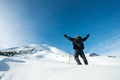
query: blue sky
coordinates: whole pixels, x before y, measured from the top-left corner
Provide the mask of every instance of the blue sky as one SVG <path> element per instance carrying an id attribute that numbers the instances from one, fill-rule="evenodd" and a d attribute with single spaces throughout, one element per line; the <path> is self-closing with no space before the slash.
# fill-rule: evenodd
<path id="1" fill-rule="evenodd" d="M 73 53 L 72 46 L 71 42 L 70 42 L 62 36 L 66 34 L 72 37 L 76 35 L 80 35 L 84 37 L 89 33 L 90 35 L 89 39 L 85 42 L 85 53 L 90 53 L 95 52 L 99 54 L 104 54 L 104 53 L 108 54 L 115 53 L 119 55 L 120 55 L 120 49 L 119 51 L 120 43 L 119 45 L 120 37 L 119 39 L 120 29 L 120 1 L 118 0 L 1 0 L 0 3 L 0 17 L 3 17 L 0 19 L 1 23 L 0 26 L 1 32 L 0 34 L 1 38 L 0 42 L 1 44 L 0 48 L 4 48 L 11 47 L 19 45 L 32 44 L 32 43 L 41 44 L 47 44 L 59 48 L 68 52 Z"/>

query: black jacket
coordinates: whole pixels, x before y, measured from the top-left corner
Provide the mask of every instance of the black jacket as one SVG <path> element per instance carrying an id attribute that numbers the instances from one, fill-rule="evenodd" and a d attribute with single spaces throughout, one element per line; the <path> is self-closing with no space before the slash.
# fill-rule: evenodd
<path id="1" fill-rule="evenodd" d="M 86 37 L 82 38 L 79 36 L 79 38 L 75 37 L 77 38 L 73 38 L 66 35 L 64 35 L 68 40 L 72 41 L 73 45 L 73 49 L 84 49 L 84 45 L 83 42 L 87 40 L 89 36 L 89 33 Z"/>

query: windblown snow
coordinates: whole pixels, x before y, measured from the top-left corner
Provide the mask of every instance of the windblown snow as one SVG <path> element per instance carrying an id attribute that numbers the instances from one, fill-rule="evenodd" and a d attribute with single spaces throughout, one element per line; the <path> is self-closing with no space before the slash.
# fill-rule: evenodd
<path id="1" fill-rule="evenodd" d="M 72 54 L 70 57 L 69 53 L 66 53 L 66 52 L 51 46 L 44 44 L 38 45 L 40 44 L 34 44 L 30 45 L 21 47 L 17 47 L 8 49 L 0 50 L 3 52 L 16 52 L 21 53 L 13 56 L 13 57 L 0 56 L 0 80 L 120 80 L 120 58 L 108 56 L 98 56 L 90 57 L 88 54 L 86 55 L 89 63 L 89 65 L 84 65 L 81 59 L 81 61 L 83 64 L 78 66 L 74 60 Z M 70 61 L 69 63 L 67 62 Z"/>

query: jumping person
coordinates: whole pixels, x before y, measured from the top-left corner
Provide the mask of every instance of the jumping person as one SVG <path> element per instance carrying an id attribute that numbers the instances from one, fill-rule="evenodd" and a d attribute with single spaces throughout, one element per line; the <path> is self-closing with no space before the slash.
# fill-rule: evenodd
<path id="1" fill-rule="evenodd" d="M 89 36 L 89 33 L 86 37 L 82 38 L 81 36 L 75 36 L 75 38 L 70 37 L 65 34 L 64 33 L 64 38 L 65 36 L 68 40 L 72 41 L 73 45 L 74 53 L 74 58 L 78 65 L 82 65 L 82 64 L 79 59 L 79 54 L 80 56 L 83 60 L 86 66 L 87 64 L 88 66 L 88 61 L 87 60 L 83 50 L 84 48 L 84 43 L 83 42 L 87 40 Z"/>

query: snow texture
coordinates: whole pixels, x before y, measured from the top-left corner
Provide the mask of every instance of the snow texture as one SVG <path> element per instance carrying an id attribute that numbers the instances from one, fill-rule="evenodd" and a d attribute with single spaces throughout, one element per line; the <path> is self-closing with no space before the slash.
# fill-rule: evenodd
<path id="1" fill-rule="evenodd" d="M 116 58 L 104 56 L 97 56 L 91 57 L 88 55 L 86 55 L 89 63 L 89 65 L 80 65 L 78 66 L 74 60 L 72 55 L 71 55 L 70 59 L 69 58 L 69 54 L 65 52 L 54 47 L 49 46 L 44 44 L 44 45 L 33 44 L 28 46 L 19 47 L 8 49 L 2 50 L 5 51 L 22 51 L 25 53 L 11 57 L 0 56 L 0 80 L 120 80 L 120 58 L 114 57 Z M 71 61 L 68 63 L 68 59 Z M 82 59 L 81 62 L 83 63 Z M 33 49 L 35 50 L 32 50 Z"/>

